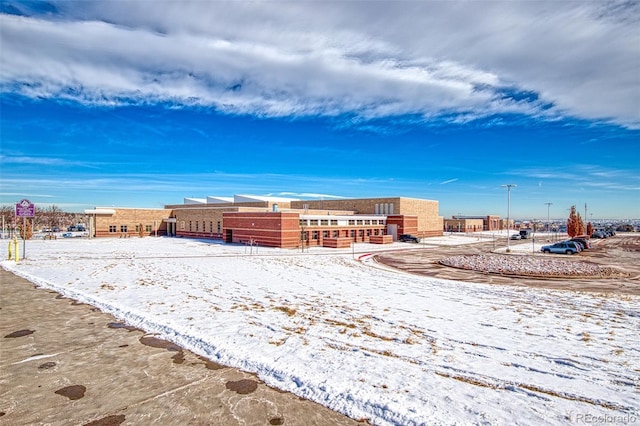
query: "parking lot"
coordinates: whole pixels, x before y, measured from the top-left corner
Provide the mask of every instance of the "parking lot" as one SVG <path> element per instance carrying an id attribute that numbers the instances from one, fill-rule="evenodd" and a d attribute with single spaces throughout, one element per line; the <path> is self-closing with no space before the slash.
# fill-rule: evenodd
<path id="1" fill-rule="evenodd" d="M 418 247 L 405 250 L 380 254 L 375 257 L 377 262 L 408 272 L 437 278 L 482 283 L 522 286 L 555 289 L 619 293 L 640 295 L 640 234 L 619 234 L 614 237 L 592 241 L 592 248 L 575 255 L 547 254 L 532 252 L 523 255 L 522 251 L 504 256 L 534 256 L 548 259 L 559 258 L 574 261 L 590 262 L 615 268 L 625 272 L 627 276 L 607 279 L 589 277 L 571 278 L 540 278 L 484 273 L 445 266 L 440 264 L 440 260 L 449 256 L 489 253 L 496 251 L 496 247 L 504 247 L 507 242 L 503 239 L 496 242 L 481 242 L 456 246 Z M 512 248 L 521 245 L 532 245 L 529 240 L 509 241 Z"/>

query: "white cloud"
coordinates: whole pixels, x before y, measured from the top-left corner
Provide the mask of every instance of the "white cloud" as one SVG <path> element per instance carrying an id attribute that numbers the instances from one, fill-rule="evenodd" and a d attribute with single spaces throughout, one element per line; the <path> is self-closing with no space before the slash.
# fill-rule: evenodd
<path id="1" fill-rule="evenodd" d="M 458 178 L 455 178 L 451 179 L 440 182 L 441 185 L 443 185 L 455 182 L 459 180 Z"/>
<path id="2" fill-rule="evenodd" d="M 2 91 L 19 91 L 27 96 L 69 98 L 92 104 L 167 102 L 177 105 L 207 105 L 232 113 L 281 116 L 353 114 L 364 119 L 412 114 L 429 118 L 445 115 L 462 122 L 497 113 L 513 113 L 552 118 L 565 114 L 582 118 L 608 120 L 633 127 L 640 126 L 639 33 L 632 18 L 634 4 L 554 2 L 290 2 L 180 2 L 101 2 L 60 2 L 63 19 L 1 15 L 2 52 Z M 517 92 L 535 92 L 540 98 L 518 98 Z"/>

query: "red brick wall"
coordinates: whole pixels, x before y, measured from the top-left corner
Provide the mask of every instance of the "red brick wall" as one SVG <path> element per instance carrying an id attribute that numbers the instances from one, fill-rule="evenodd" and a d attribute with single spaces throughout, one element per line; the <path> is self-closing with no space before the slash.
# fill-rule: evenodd
<path id="1" fill-rule="evenodd" d="M 418 216 L 398 215 L 391 215 L 387 217 L 386 225 L 397 225 L 397 230 L 398 236 L 402 234 L 410 234 L 418 236 Z"/>
<path id="2" fill-rule="evenodd" d="M 251 242 L 258 245 L 274 247 L 291 248 L 298 247 L 300 242 L 299 219 L 299 213 L 267 212 L 225 212 L 223 215 L 224 236 L 230 231 L 232 236 L 231 242 L 236 243 L 247 243 Z"/>

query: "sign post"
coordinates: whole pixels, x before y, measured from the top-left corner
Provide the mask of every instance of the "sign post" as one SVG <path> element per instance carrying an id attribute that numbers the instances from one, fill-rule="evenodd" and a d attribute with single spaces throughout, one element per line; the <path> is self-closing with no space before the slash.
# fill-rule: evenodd
<path id="1" fill-rule="evenodd" d="M 23 199 L 15 205 L 15 214 L 16 218 L 21 217 L 23 218 L 23 227 L 22 231 L 23 243 L 23 259 L 26 258 L 26 238 L 27 234 L 26 221 L 27 218 L 33 218 L 35 215 L 35 205 L 27 199 Z"/>

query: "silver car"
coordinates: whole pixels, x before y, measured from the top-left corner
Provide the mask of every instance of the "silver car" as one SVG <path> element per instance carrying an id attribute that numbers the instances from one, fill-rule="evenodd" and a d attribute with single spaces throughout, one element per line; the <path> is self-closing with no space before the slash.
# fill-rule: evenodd
<path id="1" fill-rule="evenodd" d="M 581 247 L 577 243 L 570 241 L 564 241 L 553 244 L 541 247 L 541 251 L 544 253 L 569 254 L 575 254 L 581 252 Z"/>

